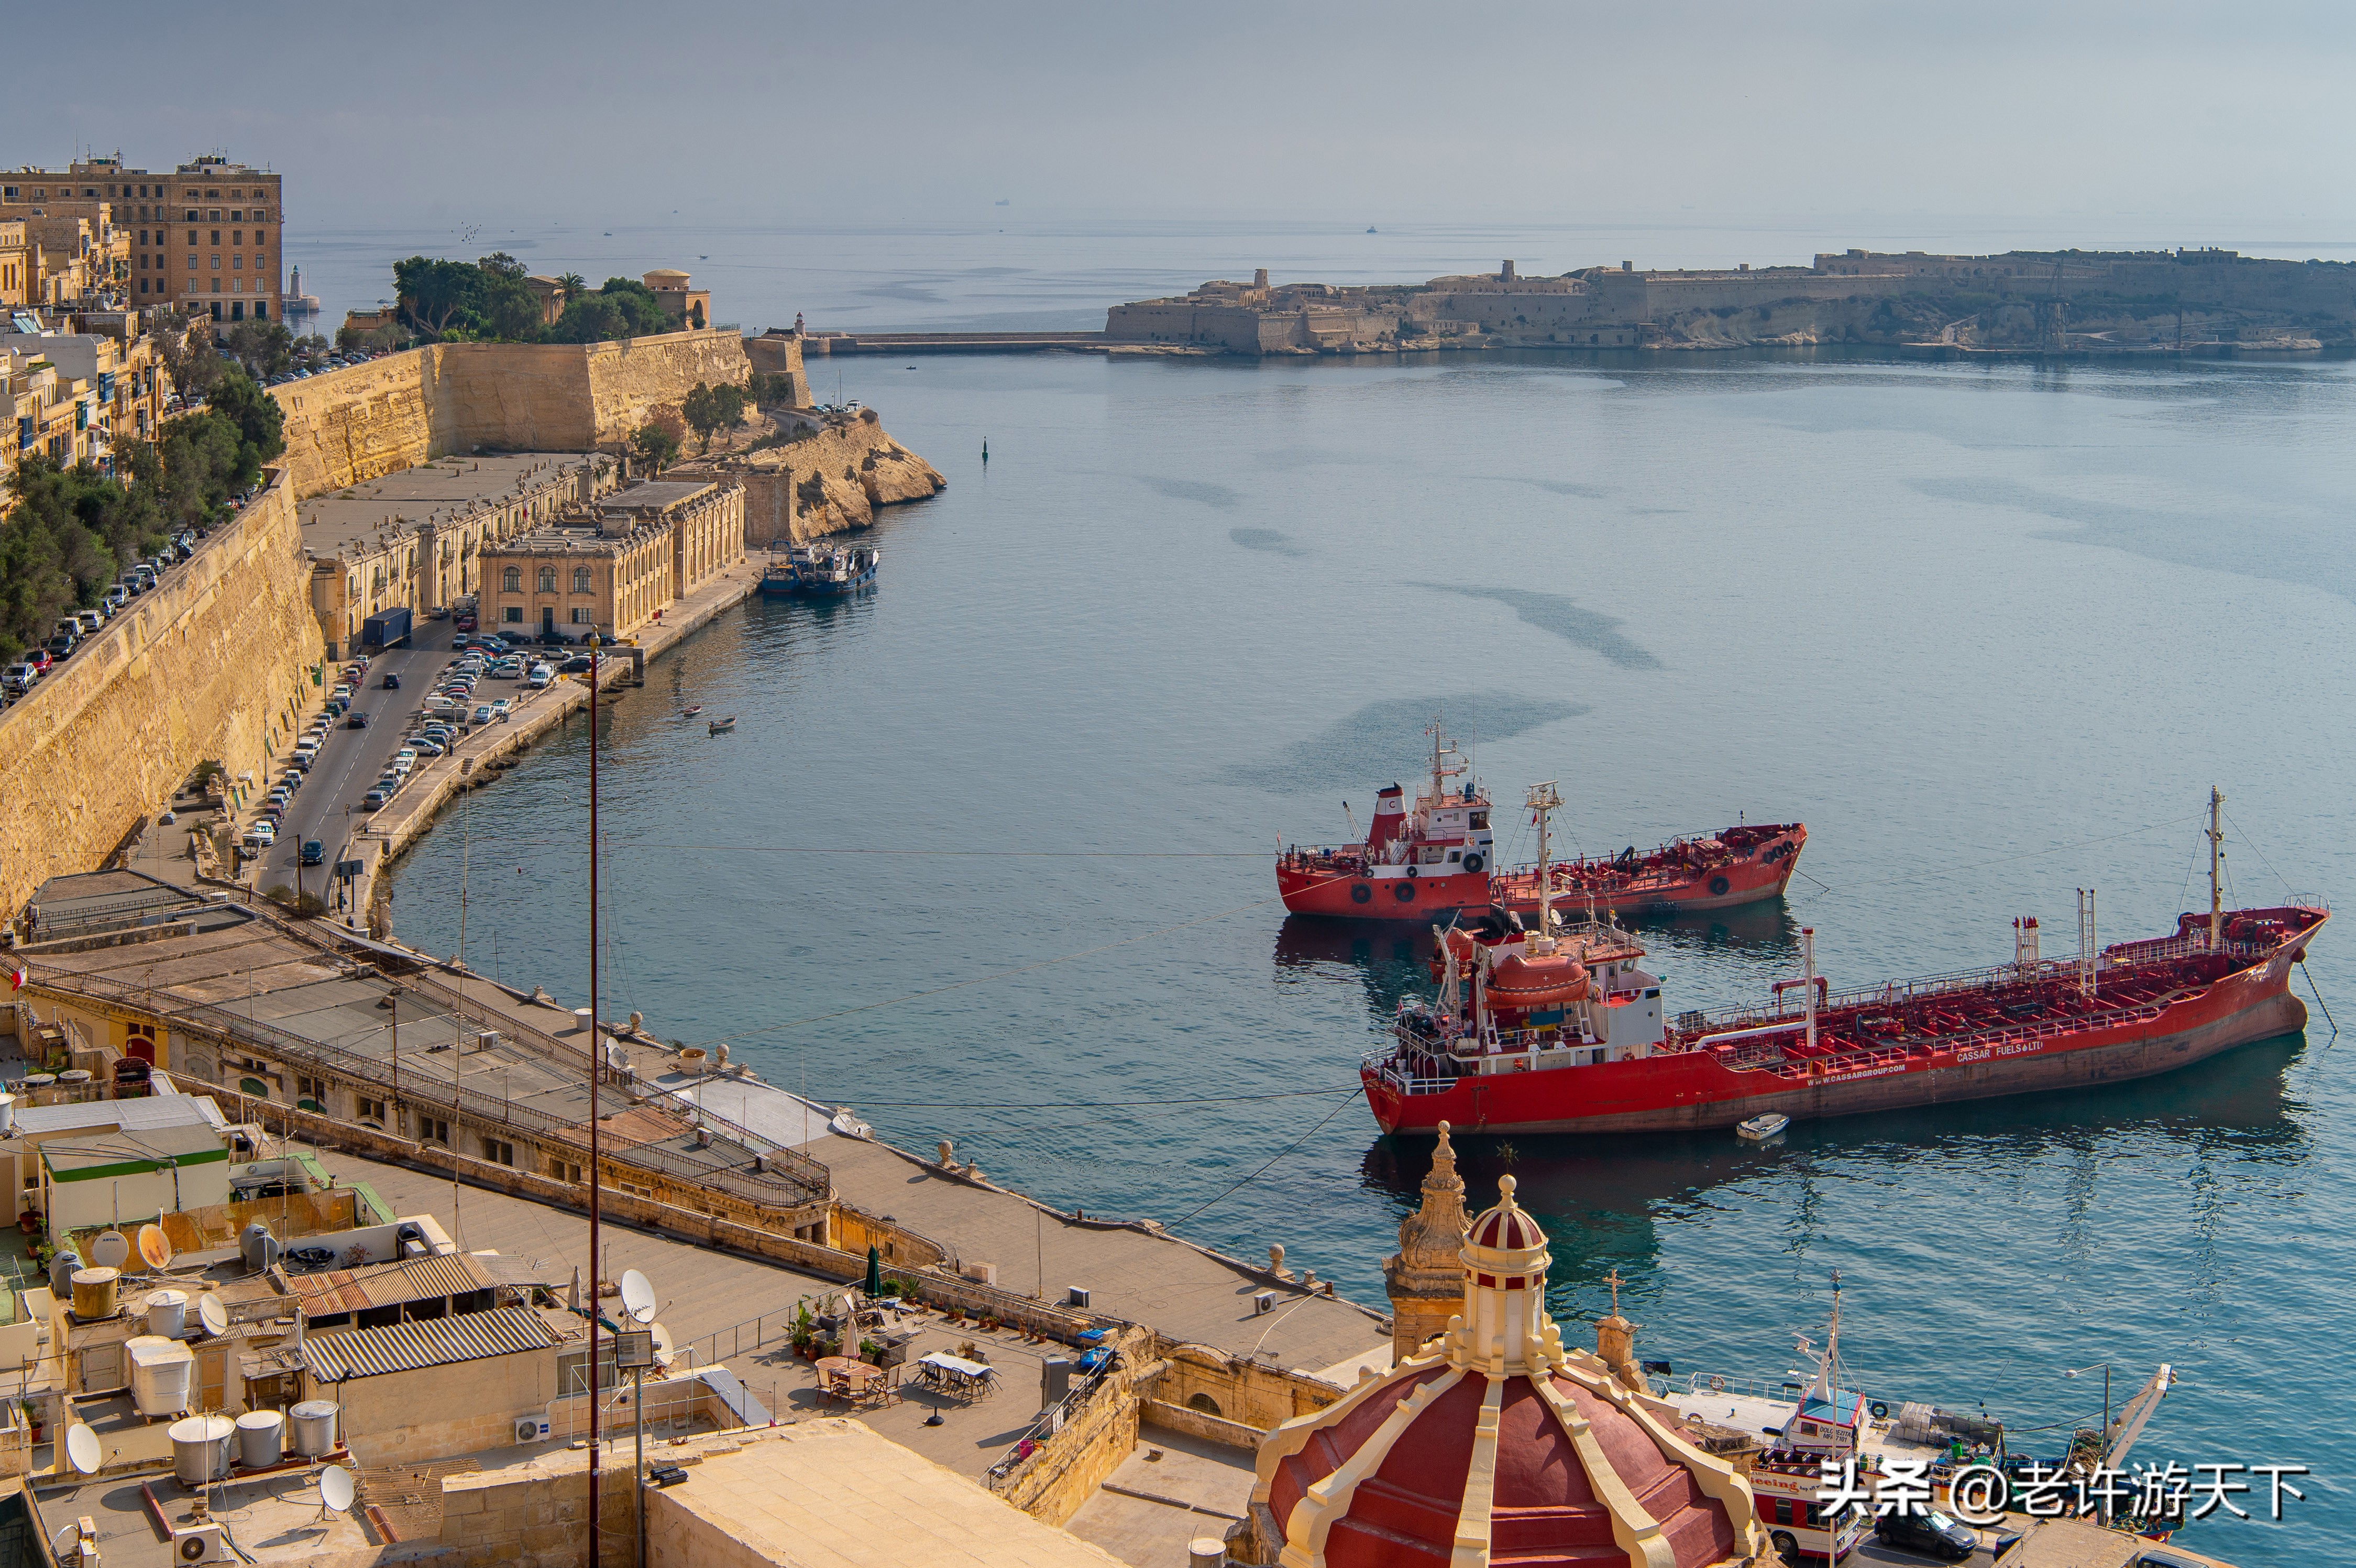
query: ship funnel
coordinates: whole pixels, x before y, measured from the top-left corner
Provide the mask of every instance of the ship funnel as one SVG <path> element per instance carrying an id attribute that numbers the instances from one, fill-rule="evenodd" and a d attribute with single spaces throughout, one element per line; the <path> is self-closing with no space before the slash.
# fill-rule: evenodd
<path id="1" fill-rule="evenodd" d="M 1396 784 L 1379 792 L 1367 839 L 1369 848 L 1379 853 L 1399 836 L 1404 823 L 1404 798 L 1402 787 Z"/>

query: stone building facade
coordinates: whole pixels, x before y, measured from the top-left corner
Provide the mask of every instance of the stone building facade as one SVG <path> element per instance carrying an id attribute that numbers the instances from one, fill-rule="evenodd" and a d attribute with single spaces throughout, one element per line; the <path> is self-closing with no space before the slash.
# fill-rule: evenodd
<path id="1" fill-rule="evenodd" d="M 606 498 L 600 509 L 605 518 L 628 517 L 637 523 L 659 523 L 669 530 L 672 545 L 672 578 L 669 598 L 683 598 L 745 558 L 745 490 L 741 481 L 691 479 L 639 482 Z"/>
<path id="2" fill-rule="evenodd" d="M 0 218 L 26 217 L 32 210 L 85 219 L 105 257 L 106 283 L 140 304 L 173 304 L 221 324 L 283 318 L 283 176 L 208 155 L 164 174 L 126 167 L 114 158 L 75 161 L 65 172 L 23 168 L 0 176 Z"/>
<path id="3" fill-rule="evenodd" d="M 623 513 L 594 517 L 580 515 L 486 549 L 482 557 L 484 588 L 480 597 L 484 628 L 507 636 L 577 642 L 594 634 L 605 640 L 629 636 L 671 601 L 673 540 L 668 525 Z"/>

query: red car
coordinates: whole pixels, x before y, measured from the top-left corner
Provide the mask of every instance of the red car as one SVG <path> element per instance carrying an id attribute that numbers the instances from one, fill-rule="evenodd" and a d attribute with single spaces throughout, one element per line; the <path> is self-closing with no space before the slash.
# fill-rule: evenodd
<path id="1" fill-rule="evenodd" d="M 23 662 L 27 663 L 42 673 L 47 673 L 52 667 L 55 661 L 45 647 L 33 647 L 23 655 Z"/>

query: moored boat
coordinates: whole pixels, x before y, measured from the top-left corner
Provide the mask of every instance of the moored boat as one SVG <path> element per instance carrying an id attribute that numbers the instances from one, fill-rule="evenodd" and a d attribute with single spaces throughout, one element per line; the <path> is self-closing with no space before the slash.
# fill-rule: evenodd
<path id="1" fill-rule="evenodd" d="M 1740 825 L 1640 851 L 1632 846 L 1616 856 L 1555 859 L 1541 847 L 1538 863 L 1550 869 L 1542 890 L 1538 867 L 1498 868 L 1490 821 L 1493 805 L 1435 720 L 1429 779 L 1410 802 L 1398 784 L 1379 791 L 1365 843 L 1339 848 L 1288 847 L 1278 855 L 1279 891 L 1288 912 L 1352 918 L 1420 921 L 1501 907 L 1526 920 L 1536 915 L 1542 891 L 1567 908 L 1583 902 L 1614 912 L 1665 913 L 1728 908 L 1783 895 L 1808 836 L 1804 824 Z"/>
<path id="2" fill-rule="evenodd" d="M 759 587 L 764 596 L 844 597 L 873 583 L 880 565 L 880 552 L 875 547 L 825 544 L 791 545 L 781 551 L 774 545 Z"/>
<path id="3" fill-rule="evenodd" d="M 708 721 L 708 733 L 714 735 L 733 731 L 736 725 L 737 720 L 734 715 L 721 720 Z"/>
<path id="4" fill-rule="evenodd" d="M 2073 960 L 2042 960 L 2034 920 L 2017 922 L 2011 964 L 1835 994 L 1814 968 L 1814 930 L 1802 932 L 1803 974 L 1775 986 L 1770 1006 L 1664 1018 L 1661 981 L 1643 968 L 1644 946 L 1609 921 L 1562 927 L 1544 900 L 1535 929 L 1503 910 L 1442 934 L 1436 999 L 1401 1002 L 1389 1047 L 1361 1062 L 1361 1084 L 1384 1130 L 1429 1130 L 1444 1118 L 1462 1129 L 1614 1133 L 1730 1126 L 1772 1113 L 1796 1120 L 2127 1081 L 2192 1064 L 2233 1046 L 2299 1029 L 2307 1010 L 2289 992 L 2289 972 L 2330 915 L 2319 897 L 2268 908 L 2224 910 L 2212 867 L 2211 909 L 2181 915 L 2172 933 L 2096 949 L 2091 894 L 2082 894 L 2079 953 Z M 1585 985 L 1556 1000 L 1524 997 L 1518 976 L 1533 962 L 1567 958 L 1586 973 Z"/>

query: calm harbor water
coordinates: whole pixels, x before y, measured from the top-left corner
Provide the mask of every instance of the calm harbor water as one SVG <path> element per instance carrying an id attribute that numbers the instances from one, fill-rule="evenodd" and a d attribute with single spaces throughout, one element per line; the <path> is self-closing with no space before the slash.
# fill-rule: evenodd
<path id="1" fill-rule="evenodd" d="M 1271 1243 L 1368 1301 L 1430 1148 L 1377 1136 L 1352 1080 L 1429 939 L 1289 921 L 1271 897 L 1275 844 L 1342 838 L 1382 784 L 1412 778 L 1428 715 L 1443 710 L 1501 801 L 1557 778 L 1575 843 L 1592 852 L 1733 821 L 1804 817 L 1814 833 L 1789 904 L 1646 928 L 1675 1008 L 1749 1001 L 1794 971 L 1804 923 L 1837 987 L 2008 958 L 2012 916 L 2040 915 L 2051 952 L 2071 945 L 2075 888 L 2097 886 L 2104 940 L 2160 932 L 2202 899 L 2196 818 L 2212 782 L 2227 791 L 2233 894 L 2246 903 L 2349 888 L 2356 578 L 2346 503 L 2356 455 L 2356 381 L 2347 362 L 2068 368 L 1760 356 L 1222 364 L 1066 357 L 853 361 L 826 369 L 949 476 L 945 496 L 886 517 L 881 589 L 842 607 L 750 603 L 661 661 L 609 720 L 606 1009 L 733 1053 L 921 1148 L 946 1136 L 995 1176 L 1089 1212 L 1151 1216 L 1248 1256 Z M 2108 1091 L 1801 1126 L 1767 1150 L 1721 1137 L 1464 1143 L 1476 1200 L 1510 1168 L 1555 1237 L 1557 1314 L 1591 1317 L 1616 1266 L 1646 1355 L 1689 1369 L 1781 1374 L 1842 1273 L 1848 1359 L 1876 1396 L 1975 1404 L 2031 1429 L 2094 1416 L 2106 1359 L 2122 1398 L 2164 1360 L 2182 1373 L 2137 1458 L 2316 1466 L 2286 1523 L 2196 1525 L 2187 1543 L 2249 1563 L 2298 1563 L 2356 1527 L 2346 1468 L 2356 1403 L 2342 1375 L 2356 1104 L 2320 1011 L 2309 1029 L 2175 1076 Z M 463 887 L 469 963 L 574 1000 L 585 990 L 583 734 L 578 725 L 440 825 L 398 872 L 395 927 L 411 943 L 455 953 Z M 2335 1008 L 2356 1010 L 2356 936 L 2332 928 L 2317 944 L 2313 979 Z M 690 702 L 741 721 L 723 738 L 675 717 Z"/>

